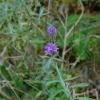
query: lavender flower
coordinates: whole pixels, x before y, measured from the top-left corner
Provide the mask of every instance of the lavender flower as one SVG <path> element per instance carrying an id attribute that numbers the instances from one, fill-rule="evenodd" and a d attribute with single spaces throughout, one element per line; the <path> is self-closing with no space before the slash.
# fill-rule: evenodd
<path id="1" fill-rule="evenodd" d="M 59 48 L 55 45 L 57 44 L 51 43 L 47 43 L 45 47 L 45 55 L 51 55 L 57 53 Z"/>
<path id="2" fill-rule="evenodd" d="M 53 34 L 57 32 L 57 31 L 56 27 L 52 25 L 53 26 L 49 26 L 47 32 L 48 30 L 49 35 L 55 35 Z"/>

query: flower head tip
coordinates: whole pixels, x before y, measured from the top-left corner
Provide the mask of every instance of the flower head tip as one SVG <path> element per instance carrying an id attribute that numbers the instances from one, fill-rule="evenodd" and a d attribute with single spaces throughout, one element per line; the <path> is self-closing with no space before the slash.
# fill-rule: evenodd
<path id="1" fill-rule="evenodd" d="M 47 32 L 48 30 L 49 35 L 54 35 L 57 31 L 56 27 L 52 25 L 53 26 L 49 26 Z"/>
<path id="2" fill-rule="evenodd" d="M 59 48 L 55 45 L 57 44 L 51 43 L 47 43 L 45 47 L 45 55 L 51 55 L 57 53 Z"/>

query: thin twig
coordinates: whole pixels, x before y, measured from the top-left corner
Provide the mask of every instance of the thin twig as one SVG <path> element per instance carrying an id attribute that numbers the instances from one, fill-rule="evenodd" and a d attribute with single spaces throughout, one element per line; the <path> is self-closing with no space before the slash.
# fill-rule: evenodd
<path id="1" fill-rule="evenodd" d="M 72 69 L 76 67 L 75 66 L 79 63 L 80 59 L 80 57 L 78 57 L 74 63 L 73 63 L 71 67 Z"/>
<path id="2" fill-rule="evenodd" d="M 64 42 L 64 46 L 62 54 L 62 59 L 64 60 L 66 52 L 66 42 L 68 38 L 68 37 L 71 33 L 73 30 L 77 25 L 80 21 L 83 16 L 84 12 L 84 8 L 81 0 L 80 1 L 81 9 L 81 13 L 79 17 L 75 23 L 70 29 L 67 33 L 65 30 Z M 63 65 L 62 66 L 63 68 Z"/>

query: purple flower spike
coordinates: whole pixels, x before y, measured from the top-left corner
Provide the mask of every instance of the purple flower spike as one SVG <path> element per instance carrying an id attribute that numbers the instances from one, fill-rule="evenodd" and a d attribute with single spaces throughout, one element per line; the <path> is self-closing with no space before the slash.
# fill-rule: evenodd
<path id="1" fill-rule="evenodd" d="M 50 26 L 48 27 L 48 31 L 49 35 L 55 35 L 53 34 L 57 32 L 57 31 L 56 27 L 52 25 L 53 26 Z"/>
<path id="2" fill-rule="evenodd" d="M 47 43 L 45 47 L 45 55 L 51 55 L 57 53 L 59 48 L 55 45 L 57 44 L 51 43 Z"/>

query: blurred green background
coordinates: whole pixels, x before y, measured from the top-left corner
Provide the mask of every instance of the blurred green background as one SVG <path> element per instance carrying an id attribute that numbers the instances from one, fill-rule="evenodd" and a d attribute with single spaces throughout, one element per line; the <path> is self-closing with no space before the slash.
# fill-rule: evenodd
<path id="1" fill-rule="evenodd" d="M 63 62 L 61 58 L 63 49 L 63 45 L 65 33 L 65 26 L 69 30 L 75 23 L 79 17 L 81 13 L 81 7 L 78 1 L 79 0 L 22 0 L 0 0 L 0 100 L 100 100 L 98 96 L 100 89 L 100 77 L 99 79 L 100 71 L 100 0 L 82 0 L 84 7 L 84 13 L 81 20 L 71 33 L 68 38 L 66 42 L 66 51 L 68 51 Z M 46 43 L 52 40 L 47 32 L 47 27 L 50 25 L 55 25 L 57 28 L 57 34 L 53 37 L 53 41 L 57 44 L 59 48 L 59 52 L 57 56 L 44 56 L 44 47 Z M 66 9 L 69 9 L 67 20 L 66 17 Z M 62 63 L 65 65 L 61 68 Z"/>

